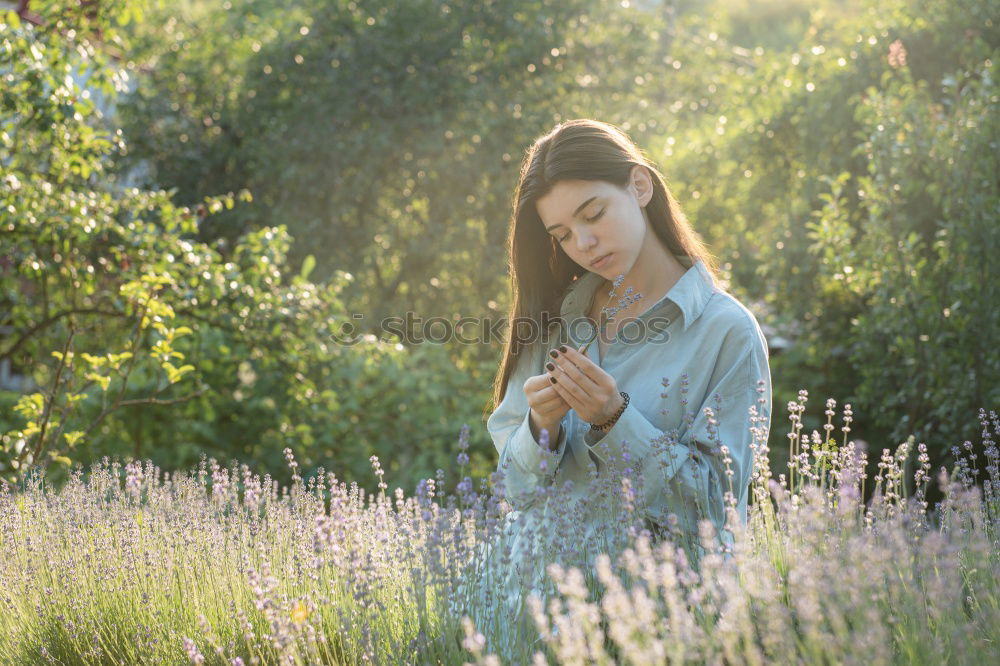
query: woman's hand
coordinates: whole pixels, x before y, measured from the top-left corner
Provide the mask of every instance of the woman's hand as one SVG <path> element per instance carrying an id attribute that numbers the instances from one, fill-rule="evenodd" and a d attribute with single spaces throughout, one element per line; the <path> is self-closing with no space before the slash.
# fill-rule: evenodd
<path id="1" fill-rule="evenodd" d="M 583 421 L 593 424 L 601 424 L 613 417 L 623 402 L 615 379 L 577 349 L 563 345 L 557 350 L 557 354 L 550 353 L 551 360 L 546 366 L 549 376 L 557 381 L 551 385 L 558 394 L 577 414 Z"/>
<path id="2" fill-rule="evenodd" d="M 543 374 L 530 377 L 525 381 L 523 388 L 531 411 L 531 423 L 534 437 L 538 442 L 540 430 L 544 428 L 549 431 L 549 439 L 550 449 L 554 450 L 559 433 L 559 424 L 570 408 L 569 404 L 559 395 L 547 374 Z"/>

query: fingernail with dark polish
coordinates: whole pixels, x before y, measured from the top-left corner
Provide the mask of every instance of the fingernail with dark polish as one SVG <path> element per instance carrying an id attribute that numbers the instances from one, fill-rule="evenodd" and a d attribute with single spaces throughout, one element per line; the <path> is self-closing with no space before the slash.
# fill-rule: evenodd
<path id="1" fill-rule="evenodd" d="M 553 363 L 549 362 L 548 362 L 545 367 L 550 371 L 552 371 L 555 369 L 555 365 Z"/>
<path id="2" fill-rule="evenodd" d="M 550 352 L 549 353 L 552 358 L 557 358 L 558 356 L 558 352 L 555 350 L 550 350 Z"/>
<path id="3" fill-rule="evenodd" d="M 567 347 L 564 345 L 563 345 L 559 347 L 559 351 L 563 353 L 566 353 L 567 351 Z"/>
<path id="4" fill-rule="evenodd" d="M 556 384 L 557 382 L 556 378 L 554 377 L 550 377 L 551 383 Z"/>

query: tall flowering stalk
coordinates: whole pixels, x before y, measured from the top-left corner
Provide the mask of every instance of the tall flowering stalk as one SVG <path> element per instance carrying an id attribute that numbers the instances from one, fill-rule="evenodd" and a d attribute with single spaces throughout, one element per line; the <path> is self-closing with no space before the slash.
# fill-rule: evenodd
<path id="1" fill-rule="evenodd" d="M 608 323 L 613 320 L 616 314 L 642 298 L 642 294 L 637 292 L 633 295 L 633 287 L 628 287 L 616 306 L 608 307 L 607 303 L 610 303 L 615 296 L 617 290 L 621 285 L 624 280 L 624 274 L 620 274 L 614 279 L 612 289 L 608 292 L 609 298 L 606 304 L 602 307 L 599 324 L 595 333 L 581 349 L 581 353 L 586 354 L 586 351 Z"/>
<path id="2" fill-rule="evenodd" d="M 981 443 L 956 446 L 954 468 L 932 475 L 925 445 L 918 445 L 915 497 L 907 497 L 904 483 L 912 439 L 884 452 L 871 499 L 862 490 L 869 463 L 857 440 L 824 450 L 820 432 L 801 433 L 794 487 L 770 470 L 767 427 L 750 407 L 754 459 L 746 525 L 736 514 L 734 489 L 726 490 L 726 528 L 734 537 L 725 551 L 709 519 L 686 527 L 673 514 L 653 535 L 644 517 L 647 504 L 642 473 L 632 475 L 635 459 L 613 456 L 584 497 L 573 497 L 569 484 L 540 485 L 536 497 L 552 509 L 544 528 L 528 524 L 512 539 L 507 538 L 511 508 L 466 474 L 469 429 L 460 433 L 457 494 L 449 491 L 443 477 L 423 479 L 409 498 L 400 487 L 386 497 L 381 467 L 374 458 L 372 492 L 322 470 L 303 480 L 291 450 L 285 456 L 295 481 L 290 489 L 235 462 L 227 469 L 204 458 L 197 470 L 165 473 L 148 461 L 121 464 L 107 459 L 73 474 L 60 490 L 31 472 L 23 489 L 0 485 L 0 664 L 69 663 L 313 664 L 324 663 L 564 664 L 809 663 L 995 663 L 1000 636 L 1000 563 L 996 547 L 1000 524 L 1000 415 L 980 409 Z M 719 479 L 726 487 L 732 460 L 712 427 L 709 443 L 720 447 Z M 925 491 L 936 476 L 943 500 L 929 508 Z M 804 417 L 805 398 L 790 403 L 790 412 Z M 495 490 L 504 488 L 503 467 L 491 476 Z M 686 376 L 677 383 L 687 401 Z"/>

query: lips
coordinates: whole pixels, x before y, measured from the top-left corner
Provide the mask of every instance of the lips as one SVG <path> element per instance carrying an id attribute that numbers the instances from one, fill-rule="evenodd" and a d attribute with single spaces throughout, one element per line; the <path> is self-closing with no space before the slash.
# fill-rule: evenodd
<path id="1" fill-rule="evenodd" d="M 608 253 L 599 257 L 591 262 L 590 266 L 593 267 L 595 266 L 599 263 L 604 261 L 606 257 L 608 257 L 613 253 Z"/>

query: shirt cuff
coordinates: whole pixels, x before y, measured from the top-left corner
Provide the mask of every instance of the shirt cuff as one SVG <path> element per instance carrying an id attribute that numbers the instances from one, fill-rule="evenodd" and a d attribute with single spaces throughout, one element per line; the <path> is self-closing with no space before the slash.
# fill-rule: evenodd
<path id="1" fill-rule="evenodd" d="M 513 461 L 523 472 L 541 475 L 548 478 L 553 477 L 565 452 L 567 441 L 567 432 L 562 422 L 560 422 L 556 449 L 547 452 L 535 439 L 532 434 L 530 420 L 531 410 L 528 409 L 525 416 L 508 445 L 511 449 L 511 457 Z M 550 432 L 550 442 L 553 435 Z"/>

